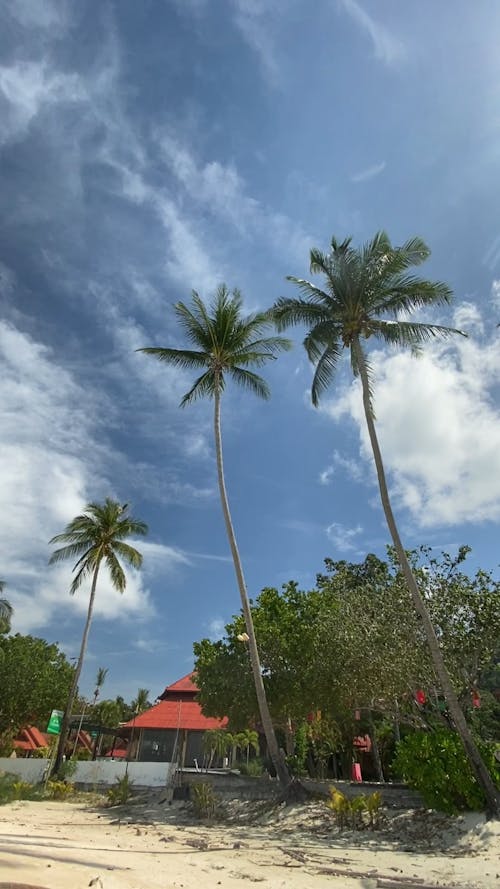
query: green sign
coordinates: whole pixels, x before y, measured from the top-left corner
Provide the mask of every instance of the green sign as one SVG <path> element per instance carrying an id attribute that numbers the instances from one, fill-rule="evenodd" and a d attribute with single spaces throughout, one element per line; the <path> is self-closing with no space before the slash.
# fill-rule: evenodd
<path id="1" fill-rule="evenodd" d="M 57 710 L 53 710 L 49 719 L 48 725 L 46 730 L 48 734 L 60 734 L 61 728 L 61 724 L 63 716 L 63 711 Z"/>

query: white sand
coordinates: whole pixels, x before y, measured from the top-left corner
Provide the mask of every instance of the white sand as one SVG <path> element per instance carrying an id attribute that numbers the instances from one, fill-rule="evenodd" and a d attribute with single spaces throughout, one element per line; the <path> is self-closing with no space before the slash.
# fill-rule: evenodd
<path id="1" fill-rule="evenodd" d="M 196 889 L 241 887 L 246 882 L 290 889 L 355 889 L 374 889 L 380 887 L 413 889 L 420 884 L 500 889 L 500 825 L 475 815 L 455 820 L 425 812 L 391 814 L 381 831 L 339 832 L 323 803 L 315 802 L 302 806 L 270 810 L 263 806 L 233 806 L 233 822 L 209 826 L 192 823 L 186 808 L 152 802 L 123 809 L 89 809 L 86 804 L 20 801 L 0 808 L 0 883 L 27 883 L 54 889 L 81 889 L 91 886 L 101 889 Z"/>

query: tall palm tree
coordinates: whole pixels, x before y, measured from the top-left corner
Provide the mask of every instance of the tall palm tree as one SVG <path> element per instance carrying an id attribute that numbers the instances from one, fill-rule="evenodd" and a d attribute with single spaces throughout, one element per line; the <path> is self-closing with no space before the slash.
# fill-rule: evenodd
<path id="1" fill-rule="evenodd" d="M 13 611 L 12 605 L 6 598 L 0 597 L 0 633 L 9 633 Z M 3 593 L 6 584 L 4 581 L 0 581 L 0 593 Z"/>
<path id="2" fill-rule="evenodd" d="M 214 400 L 214 431 L 220 498 L 247 630 L 249 651 L 261 721 L 271 758 L 282 787 L 287 787 L 290 781 L 287 769 L 280 755 L 265 692 L 259 656 L 243 570 L 232 521 L 224 477 L 221 426 L 221 396 L 225 388 L 226 378 L 266 400 L 270 394 L 266 382 L 249 368 L 262 366 L 277 356 L 278 352 L 290 348 L 291 342 L 281 337 L 264 335 L 270 326 L 268 314 L 260 312 L 247 316 L 242 315 L 242 298 L 238 290 L 229 291 L 225 285 L 220 285 L 211 304 L 208 308 L 197 293 L 193 291 L 191 308 L 180 302 L 175 305 L 175 312 L 188 341 L 194 349 L 146 348 L 139 350 L 177 368 L 200 370 L 201 374 L 181 400 L 182 407 L 203 396 Z"/>
<path id="3" fill-rule="evenodd" d="M 408 272 L 411 267 L 420 265 L 431 253 L 421 238 L 413 238 L 400 247 L 393 247 L 386 233 L 382 231 L 360 249 L 351 248 L 351 238 L 340 243 L 332 237 L 330 253 L 326 254 L 315 248 L 310 251 L 310 271 L 324 276 L 323 288 L 301 278 L 288 277 L 300 290 L 300 298 L 279 298 L 271 311 L 279 330 L 298 324 L 309 327 L 304 343 L 309 359 L 316 365 L 312 386 L 312 402 L 317 407 L 321 396 L 331 383 L 344 350 L 348 351 L 354 376 L 360 378 L 365 416 L 376 468 L 382 505 L 400 565 L 417 612 L 422 621 L 435 670 L 448 704 L 449 712 L 478 781 L 485 792 L 488 814 L 499 816 L 499 796 L 473 739 L 451 682 L 424 599 L 420 592 L 400 538 L 389 497 L 383 462 L 376 432 L 373 404 L 373 375 L 364 344 L 371 337 L 386 344 L 407 347 L 416 352 L 428 341 L 462 333 L 456 329 L 410 320 L 414 310 L 450 302 L 451 292 L 445 284 L 416 277 Z"/>
<path id="4" fill-rule="evenodd" d="M 50 556 L 49 565 L 77 557 L 73 570 L 75 575 L 69 591 L 71 595 L 75 594 L 85 579 L 92 577 L 87 614 L 78 658 L 62 722 L 58 748 L 53 769 L 56 773 L 60 769 L 64 753 L 72 710 L 85 655 L 92 618 L 98 576 L 102 563 L 107 566 L 114 588 L 123 593 L 126 587 L 126 576 L 119 559 L 138 569 L 142 564 L 142 555 L 124 539 L 134 535 L 145 535 L 148 527 L 128 514 L 128 504 L 123 505 L 107 497 L 103 504 L 89 503 L 83 513 L 69 522 L 64 531 L 51 539 L 50 544 L 65 543 Z"/>

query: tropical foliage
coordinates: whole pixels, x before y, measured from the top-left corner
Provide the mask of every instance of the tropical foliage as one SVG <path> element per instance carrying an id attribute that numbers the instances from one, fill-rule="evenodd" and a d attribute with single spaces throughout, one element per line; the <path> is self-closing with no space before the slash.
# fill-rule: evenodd
<path id="1" fill-rule="evenodd" d="M 13 738 L 25 724 L 35 724 L 45 729 L 52 709 L 63 709 L 67 699 L 73 676 L 73 668 L 57 644 L 50 644 L 42 639 L 27 635 L 17 634 L 0 638 L 0 651 L 2 655 L 0 670 L 0 738 Z"/>

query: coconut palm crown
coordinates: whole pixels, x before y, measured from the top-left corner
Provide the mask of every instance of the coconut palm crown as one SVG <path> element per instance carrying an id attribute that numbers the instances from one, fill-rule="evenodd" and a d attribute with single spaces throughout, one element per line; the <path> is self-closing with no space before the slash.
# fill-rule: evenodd
<path id="1" fill-rule="evenodd" d="M 208 308 L 195 290 L 192 294 L 192 306 L 188 307 L 182 302 L 177 303 L 174 309 L 183 332 L 194 349 L 181 349 L 150 347 L 137 350 L 157 357 L 161 361 L 182 369 L 202 370 L 189 391 L 183 397 L 180 405 L 184 407 L 199 398 L 207 397 L 212 398 L 224 391 L 227 377 L 240 386 L 265 399 L 270 397 L 269 387 L 264 379 L 250 370 L 250 366 L 259 367 L 276 358 L 279 352 L 291 347 L 290 341 L 278 336 L 261 336 L 270 326 L 269 313 L 261 312 L 242 317 L 242 294 L 235 288 L 231 293 L 225 285 L 220 285 L 211 304 Z"/>
<path id="2" fill-rule="evenodd" d="M 393 247 L 386 232 L 382 231 L 360 249 L 351 248 L 351 237 L 339 243 L 333 236 L 330 252 L 326 254 L 315 248 L 310 250 L 310 271 L 324 275 L 322 288 L 305 279 L 290 276 L 286 279 L 296 284 L 302 298 L 278 298 L 271 312 L 280 331 L 294 324 L 303 324 L 310 328 L 303 342 L 309 358 L 316 366 L 311 391 L 313 404 L 317 406 L 323 393 L 331 384 L 344 349 L 349 349 L 353 374 L 359 377 L 364 362 L 369 385 L 370 407 L 373 416 L 373 384 L 371 367 L 366 357 L 364 342 L 373 336 L 387 344 L 411 348 L 417 354 L 422 345 L 435 338 L 444 338 L 462 332 L 453 328 L 410 320 L 409 316 L 416 310 L 449 302 L 453 293 L 443 282 L 432 282 L 409 273 L 410 267 L 420 265 L 430 256 L 430 250 L 421 238 L 414 237 L 400 247 Z"/>

